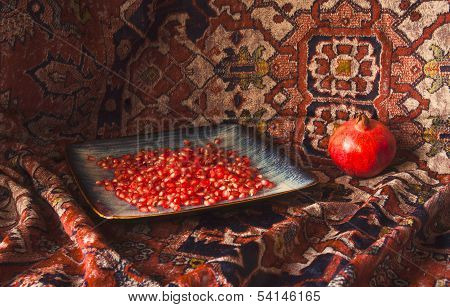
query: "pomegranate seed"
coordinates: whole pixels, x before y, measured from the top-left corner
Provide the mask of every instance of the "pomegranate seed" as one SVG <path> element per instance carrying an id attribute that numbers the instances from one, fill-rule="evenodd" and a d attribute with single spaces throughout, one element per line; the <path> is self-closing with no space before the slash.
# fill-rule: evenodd
<path id="1" fill-rule="evenodd" d="M 143 150 L 135 154 L 127 154 L 120 157 L 114 157 L 108 156 L 97 162 L 99 168 L 112 170 L 115 178 L 95 181 L 97 185 L 103 186 L 105 190 L 114 192 L 117 198 L 137 207 L 141 212 L 157 212 L 157 207 L 170 208 L 175 211 L 181 210 L 181 206 L 196 206 L 201 205 L 210 206 L 222 201 L 253 196 L 263 189 L 270 189 L 275 185 L 262 176 L 256 168 L 252 167 L 248 156 L 239 156 L 236 151 L 220 148 L 221 139 L 217 138 L 203 147 L 191 148 L 191 141 L 183 140 L 184 148 L 173 150 L 166 148 L 152 150 Z"/>

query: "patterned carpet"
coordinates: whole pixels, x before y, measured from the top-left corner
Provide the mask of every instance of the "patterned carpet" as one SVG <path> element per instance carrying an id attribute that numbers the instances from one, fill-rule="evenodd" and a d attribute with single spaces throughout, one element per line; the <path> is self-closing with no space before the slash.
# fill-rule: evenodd
<path id="1" fill-rule="evenodd" d="M 450 225 L 450 3 L 446 0 L 303 0 L 165 0 L 0 0 L 0 240 L 0 285 L 23 286 L 127 286 L 202 285 L 245 286 L 449 286 Z M 120 136 L 189 125 L 206 125 L 229 122 L 257 127 L 260 132 L 272 136 L 305 168 L 320 178 L 318 186 L 240 210 L 208 213 L 171 220 L 104 221 L 91 212 L 79 192 L 65 162 L 64 148 L 67 143 Z M 399 150 L 392 166 L 375 178 L 360 180 L 346 176 L 333 166 L 325 148 L 335 125 L 363 113 L 388 125 L 397 138 Z"/>

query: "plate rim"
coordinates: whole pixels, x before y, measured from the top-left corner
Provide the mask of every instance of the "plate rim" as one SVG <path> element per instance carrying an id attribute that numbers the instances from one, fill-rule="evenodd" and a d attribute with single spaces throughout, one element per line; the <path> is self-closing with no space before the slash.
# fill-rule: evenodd
<path id="1" fill-rule="evenodd" d="M 207 211 L 216 208 L 221 208 L 241 204 L 246 202 L 250 203 L 290 193 L 308 188 L 318 184 L 319 181 L 317 177 L 314 173 L 301 169 L 304 172 L 312 178 L 312 182 L 302 187 L 273 194 L 261 196 L 254 199 L 247 199 L 239 200 L 239 199 L 229 202 L 221 204 L 217 204 L 210 206 L 194 207 L 185 211 L 173 211 L 165 212 L 153 215 L 146 215 L 142 216 L 130 215 L 119 216 L 113 215 L 106 215 L 98 210 L 93 203 L 93 202 L 86 194 L 74 169 L 73 163 L 69 157 L 69 151 L 73 146 L 87 143 L 83 141 L 71 143 L 66 145 L 64 151 L 66 160 L 73 178 L 84 199 L 92 210 L 99 216 L 107 220 L 121 220 L 144 219 L 163 217 L 171 215 L 182 216 L 180 215 L 195 213 L 202 211 Z M 215 124 L 217 125 L 201 126 L 202 127 L 219 127 L 220 125 L 235 126 L 242 128 L 244 126 L 237 124 Z M 125 138 L 136 137 L 141 134 L 135 134 L 137 135 L 123 136 L 107 139 L 110 140 L 119 140 Z M 156 132 L 158 134 L 170 131 L 174 131 L 179 129 L 173 129 L 171 130 L 163 130 Z M 200 127 L 188 127 L 196 129 Z M 90 140 L 91 142 L 96 140 Z"/>

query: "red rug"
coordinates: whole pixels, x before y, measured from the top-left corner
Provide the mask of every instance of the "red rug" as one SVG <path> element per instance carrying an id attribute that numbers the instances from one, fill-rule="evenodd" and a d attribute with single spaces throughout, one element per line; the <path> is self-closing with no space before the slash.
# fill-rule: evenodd
<path id="1" fill-rule="evenodd" d="M 0 281 L 0 285 L 23 286 L 159 286 L 168 285 L 283 286 L 448 286 L 450 275 L 448 268 L 450 245 L 450 83 L 450 5 L 448 1 L 401 0 L 308 1 L 224 0 L 136 0 L 86 1 L 26 0 L 12 1 L 0 0 Z M 188 125 L 207 125 L 232 121 L 257 128 L 285 146 L 304 168 L 314 173 L 321 180 L 318 186 L 247 209 L 160 221 L 143 220 L 126 222 L 101 220 L 88 208 L 73 181 L 64 158 L 65 144 L 96 138 L 108 138 Z M 347 176 L 334 167 L 325 150 L 334 125 L 362 113 L 386 123 L 396 136 L 400 149 L 392 166 L 375 178 L 360 180 Z"/>

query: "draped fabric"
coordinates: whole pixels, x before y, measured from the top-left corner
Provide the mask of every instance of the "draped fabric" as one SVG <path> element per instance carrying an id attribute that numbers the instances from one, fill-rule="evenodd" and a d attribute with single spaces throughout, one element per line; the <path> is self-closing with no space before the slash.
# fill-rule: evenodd
<path id="1" fill-rule="evenodd" d="M 107 0 L 99 1 L 85 0 L 0 0 L 0 285 L 13 286 L 448 286 L 450 237 L 450 98 L 449 87 L 450 5 L 448 1 L 320 0 L 315 1 L 215 0 Z M 190 125 L 210 125 L 224 122 L 253 126 L 282 145 L 303 168 L 315 174 L 320 183 L 313 187 L 232 210 L 211 211 L 191 216 L 125 221 L 103 220 L 89 209 L 73 179 L 64 156 L 64 147 L 69 143 L 135 134 Z M 345 175 L 332 164 L 326 149 L 333 126 L 363 113 L 386 124 L 395 135 L 400 148 L 392 165 L 376 177 L 362 180 Z"/>

